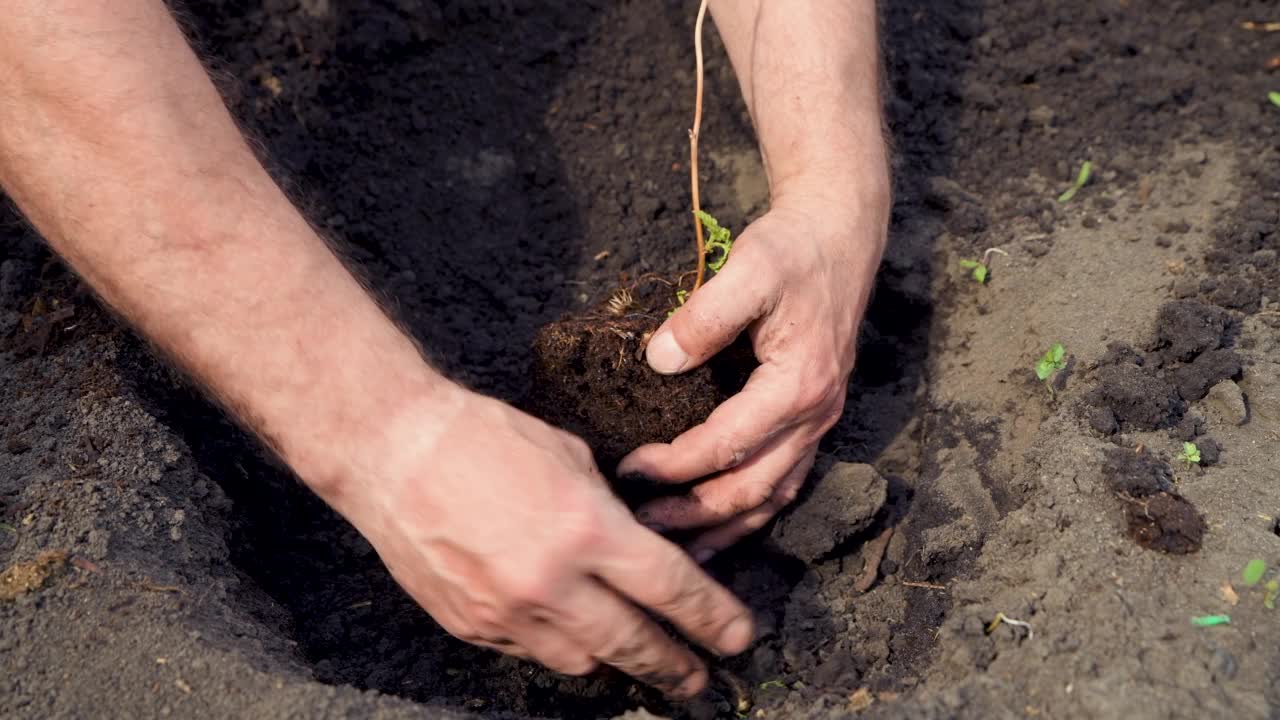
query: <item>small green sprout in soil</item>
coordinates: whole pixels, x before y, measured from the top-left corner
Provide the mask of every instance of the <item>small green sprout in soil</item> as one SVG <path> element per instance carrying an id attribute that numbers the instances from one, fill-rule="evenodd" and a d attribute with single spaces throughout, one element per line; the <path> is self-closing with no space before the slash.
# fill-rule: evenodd
<path id="1" fill-rule="evenodd" d="M 1197 444 L 1190 442 L 1184 442 L 1182 452 L 1180 459 L 1189 467 L 1200 464 L 1201 460 L 1201 454 Z"/>
<path id="2" fill-rule="evenodd" d="M 1271 103 L 1276 106 L 1280 108 L 1280 92 L 1274 91 L 1268 93 L 1268 97 Z"/>
<path id="3" fill-rule="evenodd" d="M 772 688 L 788 689 L 786 685 L 781 679 L 772 679 L 762 683 L 757 687 L 761 690 L 766 690 Z"/>
<path id="4" fill-rule="evenodd" d="M 1265 584 L 1264 608 L 1275 610 L 1277 598 L 1280 597 L 1280 580 L 1276 579 L 1272 579 Z"/>
<path id="5" fill-rule="evenodd" d="M 994 254 L 1000 254 L 1008 257 L 1008 253 L 999 248 L 989 248 L 984 253 L 980 260 L 963 259 L 958 262 L 963 269 L 971 270 L 972 278 L 980 284 L 985 284 L 988 280 L 990 276 L 991 262 L 990 258 Z"/>
<path id="6" fill-rule="evenodd" d="M 707 232 L 707 238 L 705 245 L 707 267 L 713 271 L 719 272 L 727 261 L 733 245 L 730 229 L 721 226 L 715 218 L 705 211 L 699 210 L 695 213 L 701 221 Z"/>
<path id="7" fill-rule="evenodd" d="M 1207 615 L 1203 616 L 1193 617 L 1191 620 L 1192 624 L 1198 627 L 1210 627 L 1220 625 L 1225 625 L 1230 624 L 1231 620 L 1229 615 Z"/>
<path id="8" fill-rule="evenodd" d="M 1266 562 L 1258 557 L 1249 561 L 1244 568 L 1242 572 L 1242 579 L 1245 585 L 1251 587 L 1257 585 L 1262 579 L 1266 571 Z"/>
<path id="9" fill-rule="evenodd" d="M 1055 398 L 1056 394 L 1052 386 L 1052 378 L 1055 373 L 1066 367 L 1064 346 L 1060 343 L 1054 343 L 1035 364 L 1035 372 L 1038 379 L 1046 385 L 1051 399 Z"/>
<path id="10" fill-rule="evenodd" d="M 1092 165 L 1091 161 L 1084 161 L 1080 169 L 1074 184 L 1058 197 L 1058 203 L 1066 203 L 1073 199 L 1080 189 L 1082 189 L 1088 182 L 1092 173 Z"/>

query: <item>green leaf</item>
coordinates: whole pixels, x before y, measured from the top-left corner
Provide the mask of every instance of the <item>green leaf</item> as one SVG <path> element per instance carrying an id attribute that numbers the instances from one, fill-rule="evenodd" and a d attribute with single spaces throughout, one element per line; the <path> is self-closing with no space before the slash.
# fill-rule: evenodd
<path id="1" fill-rule="evenodd" d="M 1197 445 L 1191 442 L 1184 442 L 1183 449 L 1183 459 L 1189 464 L 1197 464 L 1201 462 L 1201 455 Z"/>
<path id="2" fill-rule="evenodd" d="M 985 265 L 979 264 L 973 271 L 973 278 L 981 284 L 985 284 L 988 278 L 989 268 Z"/>
<path id="3" fill-rule="evenodd" d="M 1087 184 L 1091 176 L 1092 169 L 1092 165 L 1091 161 L 1084 161 L 1076 179 L 1076 187 L 1082 187 Z"/>
<path id="4" fill-rule="evenodd" d="M 959 264 L 962 268 L 969 269 L 975 269 L 981 266 L 980 262 L 973 260 L 965 259 L 959 260 Z"/>
<path id="5" fill-rule="evenodd" d="M 1280 108 L 1280 92 L 1273 91 L 1268 93 L 1268 97 L 1271 103 L 1276 106 Z"/>
<path id="6" fill-rule="evenodd" d="M 705 250 L 708 256 L 707 265 L 711 270 L 719 272 L 727 261 L 731 251 L 733 243 L 730 230 L 721 226 L 714 217 L 702 210 L 694 212 L 708 233 L 705 245 Z"/>
<path id="7" fill-rule="evenodd" d="M 1069 202 L 1088 182 L 1092 173 L 1092 165 L 1091 161 L 1085 161 L 1081 166 L 1073 186 L 1069 188 L 1058 197 L 1058 203 L 1064 203 Z"/>
<path id="8" fill-rule="evenodd" d="M 1242 574 L 1242 579 L 1245 585 L 1250 586 L 1256 586 L 1261 580 L 1266 571 L 1266 562 L 1262 559 L 1256 558 L 1249 561 L 1244 568 Z"/>
<path id="9" fill-rule="evenodd" d="M 1065 365 L 1064 359 L 1065 355 L 1065 347 L 1060 343 L 1054 343 L 1037 362 L 1035 366 L 1035 371 L 1039 380 L 1044 381 L 1048 379 L 1055 371 L 1063 369 Z"/>
<path id="10" fill-rule="evenodd" d="M 1204 616 L 1194 617 L 1191 620 L 1192 624 L 1198 627 L 1208 627 L 1220 625 L 1230 624 L 1231 621 L 1229 615 L 1208 615 Z"/>
<path id="11" fill-rule="evenodd" d="M 1268 609 L 1275 609 L 1277 597 L 1280 597 L 1280 580 L 1272 579 L 1265 585 L 1266 593 L 1264 597 L 1264 606 Z"/>

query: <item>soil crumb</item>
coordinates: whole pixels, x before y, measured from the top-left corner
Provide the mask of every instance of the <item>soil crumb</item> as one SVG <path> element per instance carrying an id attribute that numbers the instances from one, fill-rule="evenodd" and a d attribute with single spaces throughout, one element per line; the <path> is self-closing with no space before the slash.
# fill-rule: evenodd
<path id="1" fill-rule="evenodd" d="M 42 552 L 35 560 L 28 562 L 17 562 L 0 573 L 0 600 L 13 600 L 26 593 L 39 589 L 65 565 L 68 555 L 64 550 Z"/>
<path id="2" fill-rule="evenodd" d="M 774 539 L 785 552 L 807 562 L 813 562 L 869 527 L 887 498 L 887 482 L 870 464 L 838 463 L 813 484 L 812 491 L 794 505 L 790 512 L 780 521 L 773 534 Z"/>

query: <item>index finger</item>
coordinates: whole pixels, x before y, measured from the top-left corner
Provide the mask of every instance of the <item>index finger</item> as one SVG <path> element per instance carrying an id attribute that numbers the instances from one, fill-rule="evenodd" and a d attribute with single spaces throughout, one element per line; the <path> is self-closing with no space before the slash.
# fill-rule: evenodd
<path id="1" fill-rule="evenodd" d="M 796 419 L 789 417 L 792 405 L 791 394 L 783 384 L 783 376 L 772 364 L 759 367 L 751 376 L 742 391 L 727 400 L 714 410 L 703 423 L 685 432 L 668 444 L 658 443 L 641 446 L 624 458 L 616 469 L 619 476 L 639 474 L 653 481 L 679 484 L 691 481 L 735 467 L 753 455 L 775 435 L 795 424 Z"/>
<path id="2" fill-rule="evenodd" d="M 600 580 L 631 601 L 669 620 L 688 638 L 721 655 L 735 655 L 746 649 L 753 640 L 754 626 L 750 611 L 724 587 L 714 580 L 681 549 L 661 536 L 630 520 L 625 525 L 616 545 L 594 564 L 593 572 Z"/>

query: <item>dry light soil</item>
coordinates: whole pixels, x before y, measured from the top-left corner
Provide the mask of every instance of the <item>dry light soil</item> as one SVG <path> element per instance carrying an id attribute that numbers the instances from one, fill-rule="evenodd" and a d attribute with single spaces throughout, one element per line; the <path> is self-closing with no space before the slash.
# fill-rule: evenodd
<path id="1" fill-rule="evenodd" d="M 761 637 L 743 656 L 715 662 L 711 692 L 678 706 L 614 673 L 572 679 L 465 645 L 444 633 L 395 586 L 367 544 L 105 311 L 9 209 L 0 224 L 0 710 L 5 717 L 734 718 L 1280 718 L 1280 614 L 1239 577 L 1251 557 L 1280 568 L 1280 115 L 1266 93 L 1280 89 L 1280 34 L 1243 25 L 1280 19 L 1274 1 L 895 0 L 883 3 L 888 126 L 894 138 L 896 194 L 890 245 L 865 325 L 845 415 L 823 443 L 809 492 L 786 517 L 708 568 L 757 612 Z M 526 407 L 539 407 L 532 360 L 540 326 L 599 307 L 615 288 L 651 273 L 673 278 L 690 266 L 685 132 L 692 94 L 691 1 L 188 0 L 182 19 L 281 181 L 424 345 L 460 381 Z M 703 204 L 737 229 L 768 209 L 767 185 L 723 46 L 709 27 Z M 1041 384 L 1032 367 L 1054 342 L 1066 346 L 1065 366 Z M 958 265 L 997 247 L 985 285 Z M 1093 177 L 1069 203 L 1056 200 L 1088 159 Z M 635 422 L 664 424 L 666 408 L 638 398 Z M 561 419 L 582 429 L 602 419 L 584 409 Z M 1231 623 L 1197 627 L 1192 617 L 1228 615 Z M 1184 441 L 1200 448 L 1199 464 L 1181 462 Z M 615 381 L 597 361 L 597 384 Z"/>

